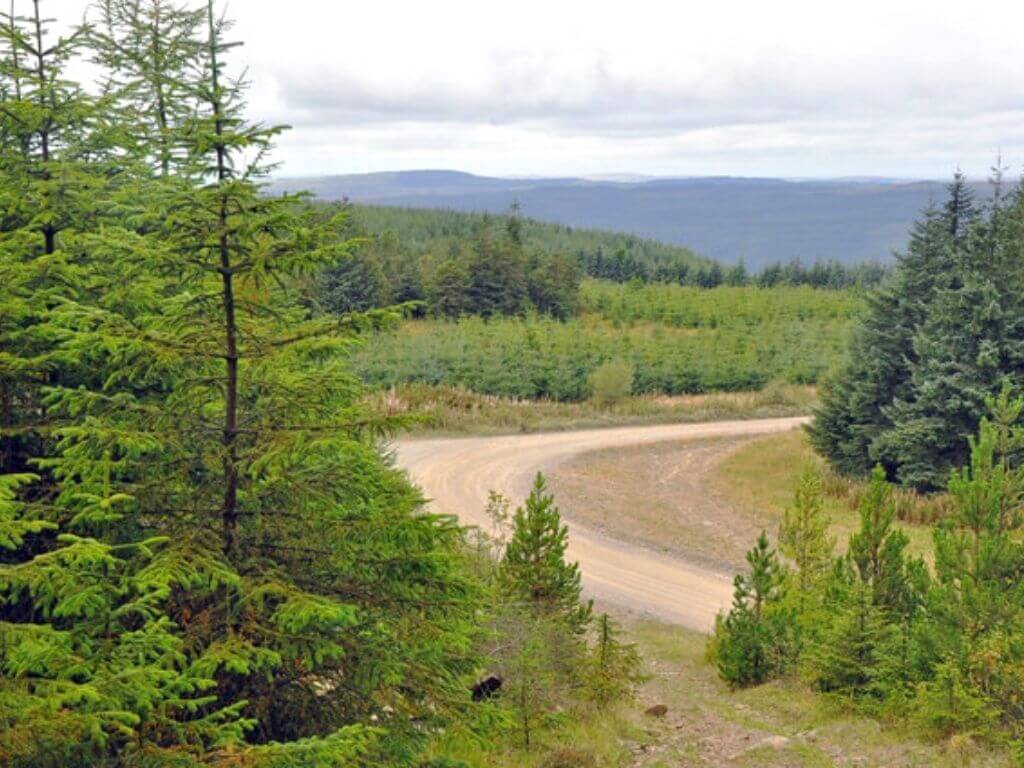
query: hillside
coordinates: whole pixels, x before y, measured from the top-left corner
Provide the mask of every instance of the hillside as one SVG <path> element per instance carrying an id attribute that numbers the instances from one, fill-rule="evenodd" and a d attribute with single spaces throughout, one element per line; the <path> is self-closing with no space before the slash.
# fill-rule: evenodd
<path id="1" fill-rule="evenodd" d="M 611 256 L 621 251 L 637 262 L 649 268 L 664 264 L 682 263 L 694 268 L 709 267 L 709 260 L 699 257 L 689 248 L 627 233 L 580 227 L 525 218 L 522 222 L 522 237 L 526 245 L 548 251 L 580 256 L 600 252 Z M 379 205 L 356 205 L 354 215 L 356 223 L 370 233 L 393 232 L 404 247 L 417 251 L 427 250 L 440 242 L 455 238 L 468 240 L 484 219 L 483 214 L 411 207 L 394 207 Z"/>
<path id="2" fill-rule="evenodd" d="M 732 264 L 742 259 L 755 272 L 769 264 L 798 258 L 806 262 L 835 259 L 847 264 L 891 260 L 892 251 L 904 245 L 912 222 L 930 201 L 944 198 L 944 183 L 932 181 L 854 180 L 796 181 L 731 177 L 647 180 L 635 182 L 570 178 L 536 179 L 498 179 L 448 171 L 410 171 L 402 172 L 276 180 L 274 191 L 305 189 L 325 200 L 346 199 L 378 205 L 504 212 L 516 201 L 526 217 L 572 226 L 617 231 L 688 247 L 702 256 Z M 986 185 L 974 185 L 983 194 Z"/>

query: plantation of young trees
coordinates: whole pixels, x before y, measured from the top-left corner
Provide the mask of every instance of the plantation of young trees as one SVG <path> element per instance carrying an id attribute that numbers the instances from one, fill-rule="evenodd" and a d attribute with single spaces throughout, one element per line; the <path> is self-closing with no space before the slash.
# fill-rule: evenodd
<path id="1" fill-rule="evenodd" d="M 360 383 L 345 361 L 360 332 L 391 321 L 387 311 L 335 315 L 310 312 L 307 288 L 320 274 L 350 258 L 345 223 L 289 198 L 261 195 L 272 142 L 280 129 L 247 122 L 230 26 L 212 2 L 190 10 L 168 0 L 104 0 L 91 9 L 90 24 L 58 38 L 46 15 L 59 4 L 26 0 L 2 17 L 0 74 L 0 763 L 11 767 L 416 765 L 434 736 L 467 720 L 471 684 L 486 665 L 480 613 L 501 600 L 470 564 L 463 533 L 449 518 L 425 514 L 419 494 L 381 457 L 376 440 L 395 426 L 363 410 Z M 73 63 L 88 59 L 102 72 L 98 88 L 71 80 Z M 498 713 L 519 711 L 503 698 Z"/>
<path id="2" fill-rule="evenodd" d="M 862 476 L 879 462 L 890 479 L 922 490 L 943 488 L 951 469 L 965 464 L 968 455 L 967 438 L 976 432 L 988 397 L 998 393 L 1006 381 L 1018 389 L 1024 381 L 1024 195 L 1020 188 L 1004 195 L 998 171 L 993 181 L 997 188 L 990 203 L 978 204 L 962 176 L 953 179 L 946 202 L 927 211 L 915 227 L 906 251 L 899 258 L 890 282 L 868 298 L 868 311 L 856 326 L 845 362 L 825 386 L 812 435 L 816 447 L 840 472 Z"/>
<path id="3" fill-rule="evenodd" d="M 787 674 L 797 675 L 818 690 L 860 710 L 941 738 L 980 739 L 1008 748 L 1019 757 L 1024 749 L 1024 722 L 1020 694 L 1024 671 L 1024 649 L 1018 637 L 1024 611 L 1020 574 L 1024 571 L 1024 547 L 1021 536 L 1024 504 L 1024 471 L 1017 460 L 1024 441 L 1020 423 L 1024 401 L 1011 395 L 1008 388 L 987 401 L 988 413 L 967 445 L 968 459 L 946 479 L 952 512 L 933 527 L 934 563 L 909 556 L 907 535 L 896 526 L 893 490 L 878 466 L 860 500 L 860 527 L 849 539 L 843 555 L 837 555 L 827 534 L 819 481 L 806 474 L 778 535 L 784 561 L 763 535 L 748 556 L 751 572 L 737 577 L 734 607 L 719 619 L 709 651 L 724 679 L 734 686 L 747 686 Z"/>
<path id="4" fill-rule="evenodd" d="M 422 319 L 408 323 L 397 333 L 386 333 L 355 354 L 354 365 L 370 386 L 388 387 L 407 382 L 463 386 L 480 393 L 515 397 L 578 401 L 593 395 L 592 376 L 599 367 L 611 361 L 623 361 L 634 368 L 632 393 L 678 394 L 759 389 L 772 380 L 813 384 L 839 355 L 846 327 L 858 306 L 858 299 L 847 292 L 818 291 L 805 287 L 726 287 L 710 290 L 670 285 L 614 284 L 587 280 L 581 290 L 582 315 L 563 322 L 536 315 L 486 320 L 470 316 L 455 322 Z"/>

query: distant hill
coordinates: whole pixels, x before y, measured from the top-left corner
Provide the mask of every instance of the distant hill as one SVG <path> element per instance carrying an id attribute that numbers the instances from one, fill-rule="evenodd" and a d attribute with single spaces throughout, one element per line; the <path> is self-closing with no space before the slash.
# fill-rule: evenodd
<path id="1" fill-rule="evenodd" d="M 659 265 L 678 263 L 697 269 L 710 267 L 712 262 L 701 258 L 685 247 L 625 233 L 577 227 L 523 218 L 520 225 L 524 244 L 548 253 L 560 253 L 578 256 L 585 263 L 588 257 L 600 252 L 610 257 L 620 251 L 641 265 L 652 270 Z M 355 222 L 369 233 L 393 232 L 404 246 L 415 252 L 425 251 L 445 240 L 469 238 L 489 214 L 416 207 L 402 207 L 360 204 L 354 206 Z M 506 226 L 507 216 L 499 215 L 489 217 L 500 227 Z"/>
<path id="2" fill-rule="evenodd" d="M 770 263 L 798 258 L 804 261 L 836 259 L 846 264 L 891 260 L 892 250 L 903 248 L 911 225 L 930 201 L 944 198 L 943 182 L 877 179 L 791 180 L 723 177 L 620 180 L 604 178 L 500 179 L 452 171 L 407 171 L 276 180 L 275 190 L 307 190 L 324 200 L 346 199 L 376 205 L 449 209 L 503 213 L 517 201 L 524 216 L 565 225 L 623 232 L 688 247 L 700 255 L 732 264 L 742 260 L 755 271 Z M 975 185 L 980 194 L 987 194 L 986 185 Z"/>

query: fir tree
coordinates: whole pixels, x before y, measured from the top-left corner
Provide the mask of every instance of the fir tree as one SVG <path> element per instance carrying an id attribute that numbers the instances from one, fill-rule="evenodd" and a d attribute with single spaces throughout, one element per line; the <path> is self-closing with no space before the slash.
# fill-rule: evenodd
<path id="1" fill-rule="evenodd" d="M 468 266 L 469 278 L 469 296 L 473 312 L 486 317 L 494 315 L 514 315 L 524 311 L 527 294 L 526 262 L 521 243 L 510 237 L 496 238 L 488 226 L 481 226 L 473 240 L 473 247 Z"/>
<path id="2" fill-rule="evenodd" d="M 846 365 L 827 381 L 811 435 L 815 446 L 841 473 L 866 474 L 874 463 L 882 463 L 889 478 L 922 490 L 941 489 L 950 470 L 967 460 L 967 438 L 974 433 L 984 411 L 985 398 L 997 392 L 1003 378 L 1009 376 L 1016 384 L 1024 352 L 1024 327 L 1022 323 L 1019 219 L 1020 193 L 1004 198 L 1001 193 L 989 206 L 978 206 L 964 177 L 958 173 L 948 188 L 948 201 L 940 208 L 930 208 L 912 234 L 907 253 L 900 257 L 890 282 L 871 297 L 864 317 L 853 333 Z"/>
<path id="3" fill-rule="evenodd" d="M 607 613 L 602 613 L 596 620 L 594 645 L 589 654 L 584 672 L 584 683 L 586 695 L 598 704 L 608 704 L 630 698 L 644 678 L 640 670 L 641 660 L 635 645 L 621 641 L 621 631 L 610 618 Z"/>
<path id="4" fill-rule="evenodd" d="M 90 45 L 94 58 L 108 76 L 105 86 L 112 104 L 119 112 L 115 117 L 122 126 L 130 126 L 130 130 L 121 134 L 121 146 L 129 155 L 149 164 L 165 178 L 172 172 L 188 172 L 184 132 L 189 125 L 195 108 L 190 77 L 202 53 L 201 41 L 197 33 L 204 25 L 203 9 L 191 9 L 167 0 L 101 0 L 94 6 L 95 22 L 89 29 Z"/>

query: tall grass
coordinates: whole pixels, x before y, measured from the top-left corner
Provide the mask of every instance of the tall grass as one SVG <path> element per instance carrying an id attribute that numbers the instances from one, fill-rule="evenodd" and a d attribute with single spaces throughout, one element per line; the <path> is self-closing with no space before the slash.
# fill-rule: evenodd
<path id="1" fill-rule="evenodd" d="M 674 396 L 656 395 L 635 396 L 612 402 L 595 400 L 569 403 L 548 400 L 527 400 L 479 394 L 461 387 L 408 384 L 371 394 L 368 398 L 376 411 L 393 415 L 415 415 L 419 418 L 412 431 L 449 434 L 529 432 L 626 425 L 633 425 L 801 415 L 809 412 L 816 400 L 814 387 L 773 383 L 758 392 L 713 393 Z"/>

